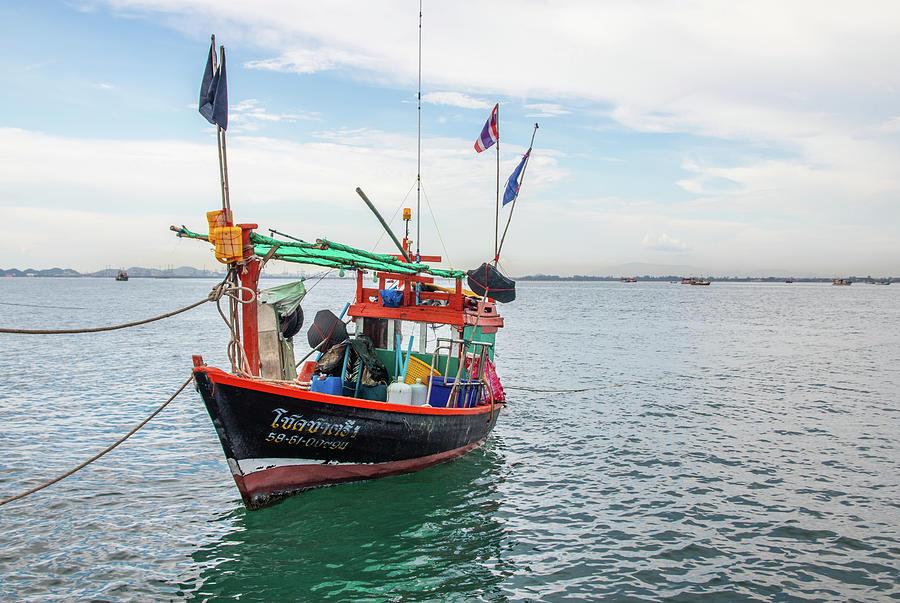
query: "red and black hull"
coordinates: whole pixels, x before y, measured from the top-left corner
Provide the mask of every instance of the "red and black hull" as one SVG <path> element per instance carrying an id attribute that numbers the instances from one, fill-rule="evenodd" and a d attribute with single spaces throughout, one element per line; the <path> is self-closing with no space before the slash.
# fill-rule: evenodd
<path id="1" fill-rule="evenodd" d="M 316 487 L 414 472 L 464 455 L 481 444 L 494 426 L 501 405 L 453 409 L 390 404 L 311 392 L 293 387 L 237 377 L 211 367 L 196 367 L 194 379 L 215 427 L 238 488 L 247 508 L 256 509 L 273 504 L 288 496 Z"/>

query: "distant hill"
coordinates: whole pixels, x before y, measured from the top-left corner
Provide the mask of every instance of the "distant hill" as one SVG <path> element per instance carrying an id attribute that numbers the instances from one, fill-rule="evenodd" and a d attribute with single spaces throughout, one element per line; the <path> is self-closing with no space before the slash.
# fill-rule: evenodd
<path id="1" fill-rule="evenodd" d="M 83 275 L 74 270 L 58 268 L 54 268 L 41 270 L 29 269 L 24 270 L 12 269 L 6 270 L 0 269 L 0 277 L 78 277 Z"/>
<path id="2" fill-rule="evenodd" d="M 184 266 L 177 268 L 163 269 L 139 267 L 130 267 L 125 270 L 130 278 L 215 278 L 222 279 L 225 275 L 224 266 L 223 270 L 217 271 L 200 269 L 188 266 Z M 53 268 L 44 270 L 27 269 L 25 270 L 0 268 L 0 278 L 7 277 L 61 277 L 114 278 L 119 271 L 119 268 L 109 268 L 89 273 L 80 273 L 72 269 Z M 298 279 L 298 274 L 272 274 L 263 272 L 262 278 L 289 279 Z M 325 278 L 338 278 L 336 271 Z"/>
<path id="3" fill-rule="evenodd" d="M 163 270 L 154 268 L 132 267 L 125 269 L 130 278 L 196 278 L 211 277 L 220 278 L 224 277 L 224 272 L 216 272 L 208 270 L 203 270 L 187 266 Z M 91 273 L 80 273 L 72 269 L 53 268 L 42 270 L 28 269 L 22 270 L 14 269 L 0 269 L 0 278 L 5 277 L 85 277 L 114 278 L 119 271 L 118 269 L 106 269 Z"/>

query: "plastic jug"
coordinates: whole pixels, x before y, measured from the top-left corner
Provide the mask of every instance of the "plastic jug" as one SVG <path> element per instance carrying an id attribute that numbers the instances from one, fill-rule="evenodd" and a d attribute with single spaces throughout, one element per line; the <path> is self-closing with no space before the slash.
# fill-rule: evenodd
<path id="1" fill-rule="evenodd" d="M 388 386 L 387 391 L 386 402 L 394 404 L 403 404 L 410 405 L 412 398 L 412 393 L 411 386 L 403 382 L 402 378 L 398 377 L 395 381 Z"/>
<path id="2" fill-rule="evenodd" d="M 427 400 L 428 388 L 424 383 L 423 385 L 421 378 L 416 378 L 415 383 L 410 385 L 411 391 L 411 404 L 414 405 L 420 406 L 425 404 Z"/>

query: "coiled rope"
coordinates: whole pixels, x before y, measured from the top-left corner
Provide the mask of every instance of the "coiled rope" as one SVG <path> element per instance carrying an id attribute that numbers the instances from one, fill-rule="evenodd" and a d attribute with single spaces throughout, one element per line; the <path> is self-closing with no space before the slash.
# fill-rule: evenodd
<path id="1" fill-rule="evenodd" d="M 193 373 L 164 404 L 160 406 L 151 414 L 128 433 L 113 444 L 91 458 L 69 471 L 55 478 L 27 491 L 0 501 L 0 506 L 4 505 L 34 493 L 58 482 L 92 463 L 112 450 L 129 438 L 166 407 L 176 396 L 182 392 L 185 388 L 193 379 Z"/>

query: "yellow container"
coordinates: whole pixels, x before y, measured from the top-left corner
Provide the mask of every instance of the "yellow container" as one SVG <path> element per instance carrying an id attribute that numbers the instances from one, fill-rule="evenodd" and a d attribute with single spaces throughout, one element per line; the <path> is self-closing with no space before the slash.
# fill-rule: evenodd
<path id="1" fill-rule="evenodd" d="M 210 231 L 210 240 L 215 246 L 215 256 L 217 260 L 223 263 L 240 262 L 242 259 L 242 231 L 240 227 L 223 227 L 214 229 Z"/>
<path id="2" fill-rule="evenodd" d="M 207 211 L 207 217 L 209 228 L 209 242 L 215 246 L 215 258 L 222 263 L 241 262 L 242 258 L 242 232 L 240 227 L 229 226 L 225 210 Z"/>
<path id="3" fill-rule="evenodd" d="M 435 376 L 441 374 L 436 370 L 431 370 L 430 365 L 411 355 L 409 362 L 405 383 L 413 385 L 418 377 L 424 385 L 428 383 L 428 378 L 433 375 Z"/>
<path id="4" fill-rule="evenodd" d="M 210 235 L 216 229 L 221 228 L 226 226 L 225 214 L 225 210 L 219 210 L 207 212 L 207 218 L 209 226 Z"/>

